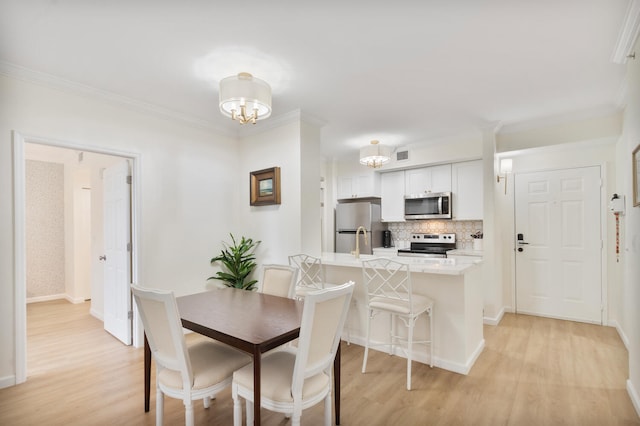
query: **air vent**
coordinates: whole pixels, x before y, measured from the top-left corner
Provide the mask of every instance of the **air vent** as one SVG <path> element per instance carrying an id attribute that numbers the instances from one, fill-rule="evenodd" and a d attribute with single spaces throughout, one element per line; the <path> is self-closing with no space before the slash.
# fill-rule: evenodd
<path id="1" fill-rule="evenodd" d="M 400 151 L 396 152 L 396 161 L 401 161 L 410 159 L 409 158 L 409 154 L 408 150 L 404 151 Z"/>

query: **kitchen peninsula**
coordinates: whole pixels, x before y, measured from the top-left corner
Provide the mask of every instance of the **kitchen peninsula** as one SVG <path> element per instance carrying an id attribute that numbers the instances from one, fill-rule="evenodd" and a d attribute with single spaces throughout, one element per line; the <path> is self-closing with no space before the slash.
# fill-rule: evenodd
<path id="1" fill-rule="evenodd" d="M 483 297 L 480 261 L 457 259 L 443 259 L 408 257 L 397 258 L 393 259 L 410 265 L 413 293 L 427 296 L 434 300 L 434 366 L 462 374 L 467 374 L 484 348 L 483 327 Z M 351 280 L 356 283 L 351 309 L 346 327 L 351 341 L 364 346 L 366 336 L 366 322 L 367 308 L 361 261 L 376 257 L 371 255 L 362 255 L 357 260 L 353 255 L 341 253 L 324 253 L 322 257 L 327 282 L 338 284 Z M 387 342 L 389 333 L 389 317 L 381 314 L 373 319 L 371 325 L 371 342 Z M 413 351 L 413 359 L 419 362 L 428 363 L 428 349 L 423 345 L 415 345 Z M 428 336 L 428 321 L 422 318 L 416 323 L 415 334 L 417 339 Z M 396 355 L 404 356 L 401 350 L 396 348 Z M 380 346 L 377 350 L 384 350 Z"/>

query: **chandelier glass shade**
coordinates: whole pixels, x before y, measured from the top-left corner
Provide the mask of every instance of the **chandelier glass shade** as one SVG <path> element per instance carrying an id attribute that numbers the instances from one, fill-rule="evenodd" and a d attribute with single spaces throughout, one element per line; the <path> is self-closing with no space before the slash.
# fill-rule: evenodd
<path id="1" fill-rule="evenodd" d="M 220 81 L 219 100 L 219 105 L 221 113 L 237 121 L 241 124 L 251 123 L 255 124 L 257 120 L 265 119 L 271 115 L 271 89 L 268 83 L 254 77 L 248 73 L 239 73 L 238 75 L 225 78 Z"/>
<path id="2" fill-rule="evenodd" d="M 379 144 L 379 141 L 374 140 L 369 143 L 371 144 L 360 149 L 360 164 L 370 167 L 374 168 L 378 168 L 385 164 L 389 162 L 391 158 L 391 148 L 387 146 Z"/>

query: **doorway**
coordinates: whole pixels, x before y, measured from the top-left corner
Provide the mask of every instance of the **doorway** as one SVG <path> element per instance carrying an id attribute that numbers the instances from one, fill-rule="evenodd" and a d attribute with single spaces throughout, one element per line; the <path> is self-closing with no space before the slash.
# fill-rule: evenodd
<path id="1" fill-rule="evenodd" d="M 600 166 L 587 167 L 516 174 L 515 179 L 516 312 L 599 324 L 603 324 L 602 277 L 602 250 Z"/>
<path id="2" fill-rule="evenodd" d="M 137 224 L 137 194 L 136 187 L 139 158 L 137 154 L 130 153 L 66 142 L 26 136 L 14 131 L 13 138 L 14 145 L 15 199 L 15 250 L 16 268 L 15 297 L 16 327 L 15 331 L 16 341 L 16 384 L 24 382 L 27 375 L 26 354 L 26 336 L 27 332 L 26 315 L 26 251 L 25 190 L 26 150 L 30 144 L 34 144 L 50 148 L 56 148 L 76 156 L 84 154 L 88 156 L 93 155 L 106 158 L 111 157 L 115 161 L 121 161 L 125 160 L 130 164 L 132 173 L 131 184 L 131 213 L 129 217 L 131 224 L 131 268 L 131 274 L 129 280 L 134 283 L 137 278 L 137 249 L 138 245 Z M 140 346 L 141 332 L 138 328 L 139 324 L 133 323 L 133 336 L 135 345 Z M 100 292 L 100 289 L 91 288 L 91 299 L 104 299 L 96 291 Z M 98 261 L 98 256 L 91 255 L 91 262 Z M 82 290 L 77 293 L 82 295 Z"/>

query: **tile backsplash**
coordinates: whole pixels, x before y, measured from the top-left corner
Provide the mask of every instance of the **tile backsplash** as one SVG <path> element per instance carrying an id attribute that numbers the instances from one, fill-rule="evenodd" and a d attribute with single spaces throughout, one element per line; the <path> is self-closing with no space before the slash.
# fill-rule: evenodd
<path id="1" fill-rule="evenodd" d="M 391 232 L 394 246 L 401 248 L 410 246 L 410 235 L 413 233 L 456 233 L 456 249 L 472 249 L 473 241 L 472 234 L 483 230 L 483 221 L 450 221 L 426 220 L 423 221 L 392 222 L 388 223 L 388 228 Z"/>

